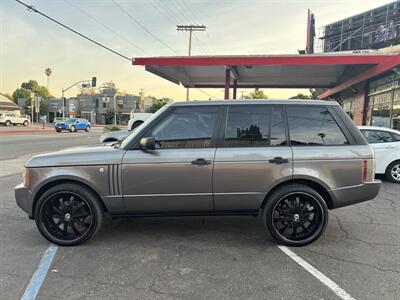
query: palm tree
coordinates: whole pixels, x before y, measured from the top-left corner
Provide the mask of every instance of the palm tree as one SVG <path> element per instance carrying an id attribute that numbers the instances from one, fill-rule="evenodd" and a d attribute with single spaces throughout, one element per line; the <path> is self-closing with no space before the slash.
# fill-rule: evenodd
<path id="1" fill-rule="evenodd" d="M 49 78 L 52 73 L 52 70 L 50 68 L 46 68 L 45 70 L 45 74 L 47 77 L 47 89 L 49 89 Z"/>

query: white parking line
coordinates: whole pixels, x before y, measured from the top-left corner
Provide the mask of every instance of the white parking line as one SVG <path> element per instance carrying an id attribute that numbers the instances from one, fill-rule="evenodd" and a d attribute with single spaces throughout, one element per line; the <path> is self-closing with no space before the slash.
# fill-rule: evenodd
<path id="1" fill-rule="evenodd" d="M 355 298 L 354 298 L 341 288 L 333 281 L 315 268 L 288 248 L 284 246 L 279 246 L 277 247 L 281 250 L 292 259 L 311 274 L 316 278 L 322 283 L 330 289 L 339 297 L 344 300 L 355 300 Z"/>
<path id="2" fill-rule="evenodd" d="M 47 274 L 58 248 L 56 245 L 51 244 L 47 249 L 44 254 L 39 264 L 28 285 L 21 299 L 22 300 L 32 300 L 36 299 L 38 293 Z"/>

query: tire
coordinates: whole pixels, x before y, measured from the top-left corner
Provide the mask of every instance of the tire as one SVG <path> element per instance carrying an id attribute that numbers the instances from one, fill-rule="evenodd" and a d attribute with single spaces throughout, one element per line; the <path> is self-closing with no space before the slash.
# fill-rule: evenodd
<path id="1" fill-rule="evenodd" d="M 37 228 L 44 238 L 53 243 L 62 246 L 72 246 L 82 244 L 98 232 L 102 225 L 104 212 L 102 206 L 98 201 L 97 197 L 94 193 L 84 186 L 79 184 L 64 183 L 55 186 L 46 191 L 39 199 L 35 207 L 35 219 Z"/>
<path id="2" fill-rule="evenodd" d="M 76 132 L 77 131 L 75 126 L 73 124 L 71 127 L 70 125 L 69 131 L 72 132 Z"/>
<path id="3" fill-rule="evenodd" d="M 60 133 L 62 131 L 60 130 L 56 130 L 56 132 Z"/>
<path id="4" fill-rule="evenodd" d="M 26 119 L 23 123 L 23 127 L 24 125 L 25 127 L 29 125 L 29 123 Z"/>
<path id="5" fill-rule="evenodd" d="M 299 184 L 289 184 L 274 191 L 272 195 L 268 197 L 266 204 L 263 210 L 263 219 L 266 227 L 274 238 L 280 243 L 292 246 L 302 246 L 313 242 L 321 236 L 326 228 L 328 221 L 328 208 L 322 196 L 315 190 L 305 185 Z"/>
<path id="6" fill-rule="evenodd" d="M 90 126 L 87 126 L 85 130 L 87 132 L 89 132 L 91 128 Z"/>
<path id="7" fill-rule="evenodd" d="M 136 121 L 132 126 L 130 130 L 132 130 L 144 123 L 143 121 Z"/>
<path id="8" fill-rule="evenodd" d="M 385 174 L 386 178 L 390 181 L 396 183 L 400 183 L 400 161 L 393 161 L 387 168 Z"/>
<path id="9" fill-rule="evenodd" d="M 5 126 L 9 127 L 9 126 L 13 125 L 12 124 L 10 120 L 6 120 L 8 121 L 5 121 Z"/>

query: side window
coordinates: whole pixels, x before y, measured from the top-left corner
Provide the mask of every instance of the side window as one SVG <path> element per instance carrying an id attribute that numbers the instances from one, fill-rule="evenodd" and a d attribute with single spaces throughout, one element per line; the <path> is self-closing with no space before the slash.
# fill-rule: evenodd
<path id="1" fill-rule="evenodd" d="M 363 133 L 367 140 L 370 144 L 378 143 L 382 143 L 393 142 L 394 140 L 392 135 L 388 132 L 377 130 L 364 130 Z"/>
<path id="2" fill-rule="evenodd" d="M 400 141 L 400 135 L 398 134 L 392 133 L 392 135 L 394 139 L 394 141 Z"/>
<path id="3" fill-rule="evenodd" d="M 225 138 L 223 144 L 224 147 L 259 147 L 283 145 L 286 145 L 286 139 L 284 123 L 281 108 L 277 108 L 270 106 L 231 106 L 228 110 L 225 132 Z"/>
<path id="4" fill-rule="evenodd" d="M 217 107 L 177 107 L 174 111 L 153 128 L 146 136 L 153 136 L 156 141 L 157 147 L 161 149 L 172 149 L 195 148 L 206 148 L 210 147 L 213 134 L 217 124 L 219 108 Z"/>
<path id="5" fill-rule="evenodd" d="M 329 112 L 326 107 L 304 106 L 288 106 L 287 109 L 288 120 L 291 145 L 337 145 L 350 144 L 338 125 Z"/>

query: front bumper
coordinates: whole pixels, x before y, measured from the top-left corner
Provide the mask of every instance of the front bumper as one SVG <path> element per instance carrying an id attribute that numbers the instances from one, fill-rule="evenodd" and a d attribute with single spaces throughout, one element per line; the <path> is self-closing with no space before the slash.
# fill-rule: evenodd
<path id="1" fill-rule="evenodd" d="M 55 127 L 54 125 L 55 130 L 67 130 L 68 128 L 68 126 L 60 126 L 56 125 Z"/>
<path id="2" fill-rule="evenodd" d="M 366 182 L 359 185 L 352 186 L 333 189 L 329 191 L 332 201 L 332 208 L 337 208 L 362 202 L 374 199 L 378 194 L 380 189 L 381 181 L 379 180 L 375 180 L 371 182 Z"/>
<path id="3" fill-rule="evenodd" d="M 31 193 L 28 187 L 25 187 L 23 183 L 18 184 L 14 189 L 16 202 L 18 206 L 28 214 L 30 218 L 33 218 L 32 211 L 32 200 L 31 202 L 32 197 Z"/>

